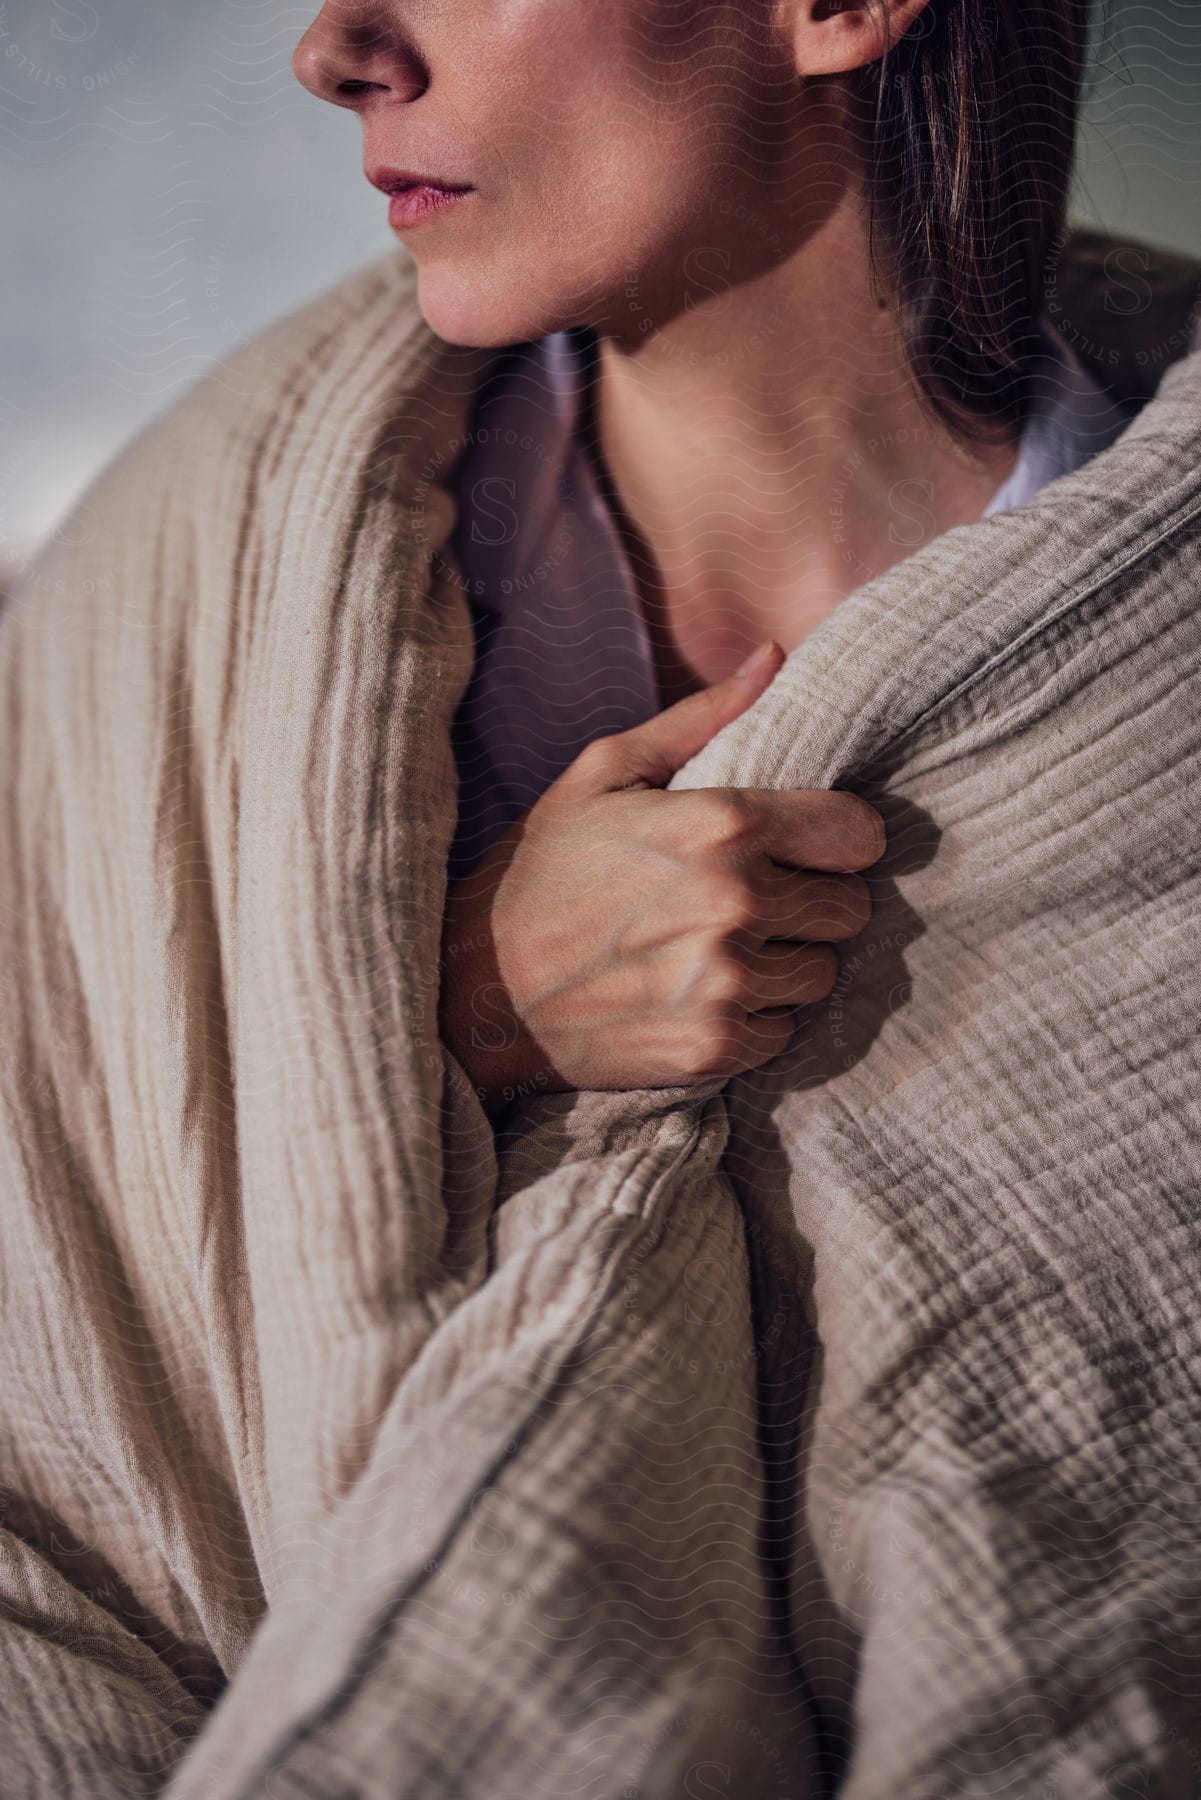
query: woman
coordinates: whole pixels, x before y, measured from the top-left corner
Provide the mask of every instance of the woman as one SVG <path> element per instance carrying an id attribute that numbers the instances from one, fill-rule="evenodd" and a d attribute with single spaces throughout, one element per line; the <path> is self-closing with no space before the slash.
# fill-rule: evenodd
<path id="1" fill-rule="evenodd" d="M 450 871 L 458 877 L 561 775 L 554 793 L 450 899 L 442 1030 L 493 1110 L 522 1086 L 635 1088 L 731 1074 L 769 1061 L 789 1042 L 795 1006 L 828 997 L 839 974 L 833 943 L 858 933 L 871 912 L 868 886 L 857 873 L 881 853 L 880 821 L 844 794 L 727 798 L 737 869 L 688 804 L 613 789 L 661 784 L 776 673 L 782 658 L 850 592 L 940 531 L 1019 503 L 1111 442 L 1129 418 L 1040 318 L 1044 263 L 1062 220 L 1088 8 L 902 4 L 630 4 L 613 10 L 547 5 L 438 15 L 423 30 L 400 9 L 368 31 L 352 8 L 326 6 L 299 43 L 294 71 L 311 92 L 360 116 L 367 177 L 394 197 L 391 217 L 416 258 L 422 314 L 451 343 L 528 345 L 494 373 L 473 425 L 497 444 L 468 452 L 451 480 L 462 510 L 455 546 L 475 608 L 480 653 L 455 736 L 463 794 Z M 547 551 L 540 605 L 522 601 L 520 572 Z M 702 697 L 619 743 L 611 738 L 691 693 Z M 472 998 L 486 990 L 507 1020 L 482 1032 Z M 598 736 L 610 740 L 567 777 L 567 764 Z M 588 70 L 588 80 L 565 85 L 563 67 Z M 764 639 L 761 664 L 733 674 Z M 583 491 L 560 503 L 555 478 Z M 891 81 L 876 79 L 891 44 Z"/>
<path id="2" fill-rule="evenodd" d="M 1084 30 L 1079 7 L 948 0 L 374 6 L 327 5 L 296 53 L 303 80 L 362 114 L 369 172 L 388 187 L 404 169 L 474 190 L 397 204 L 412 255 L 385 256 L 253 340 L 115 459 L 25 577 L 0 629 L 3 1156 L 3 1746 L 14 1791 L 79 1794 L 785 1795 L 1192 1794 L 1198 1758 L 1197 1408 L 1198 974 L 1187 949 L 1201 878 L 1191 780 L 1201 774 L 1201 720 L 1187 690 L 1200 646 L 1201 348 L 1191 324 L 1201 271 L 1059 231 Z"/>

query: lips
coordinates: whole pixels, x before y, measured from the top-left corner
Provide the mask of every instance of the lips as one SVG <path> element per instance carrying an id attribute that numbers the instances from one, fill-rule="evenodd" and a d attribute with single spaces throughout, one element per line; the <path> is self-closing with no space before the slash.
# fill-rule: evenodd
<path id="1" fill-rule="evenodd" d="M 377 165 L 365 170 L 368 181 L 385 193 L 393 194 L 411 189 L 427 189 L 450 194 L 462 193 L 471 191 L 470 184 L 457 183 L 434 174 L 382 165 Z"/>
<path id="2" fill-rule="evenodd" d="M 391 197 L 388 215 L 390 227 L 395 230 L 406 230 L 454 207 L 476 191 L 471 185 L 453 182 L 437 175 L 386 165 L 376 165 L 365 170 L 368 181 Z"/>
<path id="3" fill-rule="evenodd" d="M 412 185 L 397 189 L 391 195 L 388 212 L 389 225 L 395 231 L 403 231 L 456 207 L 468 204 L 474 189 L 452 189 L 421 185 Z"/>

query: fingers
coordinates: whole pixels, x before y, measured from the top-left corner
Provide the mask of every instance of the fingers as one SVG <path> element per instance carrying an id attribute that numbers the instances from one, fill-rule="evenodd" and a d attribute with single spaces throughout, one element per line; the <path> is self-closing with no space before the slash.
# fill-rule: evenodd
<path id="1" fill-rule="evenodd" d="M 857 874 L 829 874 L 795 870 L 767 861 L 747 877 L 748 897 L 747 917 L 743 929 L 733 935 L 732 941 L 752 949 L 768 939 L 789 939 L 804 942 L 842 942 L 858 934 L 871 921 L 872 897 L 868 883 Z"/>
<path id="2" fill-rule="evenodd" d="M 738 998 L 721 1003 L 719 1023 L 695 1031 L 690 1048 L 694 1060 L 686 1065 L 686 1080 L 703 1080 L 715 1075 L 723 1079 L 763 1065 L 786 1050 L 796 1027 L 796 1007 L 826 1000 L 838 981 L 839 965 L 837 953 L 829 944 L 778 944 L 768 944 L 746 958 L 737 980 Z"/>
<path id="3" fill-rule="evenodd" d="M 686 892 L 696 930 L 706 938 L 710 954 L 726 945 L 750 950 L 770 939 L 789 939 L 801 942 L 841 942 L 856 936 L 870 921 L 873 897 L 868 883 L 858 875 L 791 869 L 759 855 L 740 868 L 719 863 L 689 877 L 687 863 L 683 864 Z"/>
<path id="4" fill-rule="evenodd" d="M 730 1073 L 740 1073 L 762 1066 L 786 1050 L 796 1028 L 797 1022 L 795 1008 L 790 1005 L 749 1013 L 742 1028 L 741 1043 L 735 1067 Z"/>
<path id="5" fill-rule="evenodd" d="M 761 1066 L 786 1050 L 797 1024 L 795 1004 L 764 1008 L 748 1013 L 728 1003 L 719 1015 L 692 1033 L 686 1046 L 673 1049 L 650 1074 L 649 1085 L 688 1085 L 713 1079 L 727 1080 L 732 1076 Z M 805 990 L 821 985 L 816 977 L 799 984 Z"/>
<path id="6" fill-rule="evenodd" d="M 774 861 L 797 868 L 847 873 L 868 867 L 884 854 L 887 844 L 884 822 L 878 811 L 860 796 L 839 789 L 766 790 L 742 789 L 759 824 L 758 843 Z"/>
<path id="7" fill-rule="evenodd" d="M 793 1007 L 825 1000 L 838 982 L 839 957 L 830 943 L 799 944 L 780 941 L 768 943 L 740 953 L 739 959 L 744 972 L 740 1001 L 751 1014 L 773 1007 Z"/>
<path id="8" fill-rule="evenodd" d="M 642 725 L 592 741 L 555 783 L 562 790 L 597 793 L 639 786 L 660 788 L 716 734 L 755 701 L 777 673 L 785 653 L 773 641 L 767 641 L 741 670 L 663 710 Z"/>

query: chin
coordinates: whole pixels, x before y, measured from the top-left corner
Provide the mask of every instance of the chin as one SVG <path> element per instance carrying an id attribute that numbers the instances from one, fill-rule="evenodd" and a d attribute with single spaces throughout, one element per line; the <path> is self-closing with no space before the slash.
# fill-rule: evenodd
<path id="1" fill-rule="evenodd" d="M 417 305 L 428 327 L 446 343 L 465 348 L 498 348 L 536 340 L 576 322 L 572 317 L 560 317 L 553 306 L 538 307 L 522 289 L 524 284 L 514 279 L 497 286 L 482 278 L 478 266 L 465 273 L 446 267 L 418 267 Z"/>

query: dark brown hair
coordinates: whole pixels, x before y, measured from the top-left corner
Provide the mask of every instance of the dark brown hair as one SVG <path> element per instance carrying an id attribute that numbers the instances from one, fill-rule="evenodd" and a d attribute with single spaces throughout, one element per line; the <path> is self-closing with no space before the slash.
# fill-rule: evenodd
<path id="1" fill-rule="evenodd" d="M 883 58 L 845 79 L 864 143 L 871 242 L 878 272 L 898 304 L 910 363 L 930 412 L 960 437 L 981 441 L 1019 428 L 1028 406 L 1028 373 L 1048 261 L 1063 230 L 1092 0 L 931 0 L 907 34 L 889 45 Z"/>

